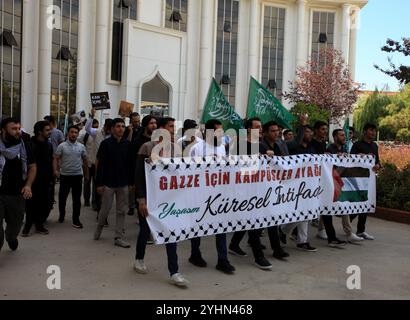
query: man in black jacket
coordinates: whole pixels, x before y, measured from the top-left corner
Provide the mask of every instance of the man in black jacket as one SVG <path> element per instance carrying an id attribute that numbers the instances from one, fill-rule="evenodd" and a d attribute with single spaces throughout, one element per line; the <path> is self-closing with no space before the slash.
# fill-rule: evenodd
<path id="1" fill-rule="evenodd" d="M 20 232 L 23 221 L 25 209 L 25 200 L 32 198 L 32 185 L 36 176 L 36 166 L 34 156 L 29 144 L 25 143 L 21 138 L 21 127 L 18 120 L 7 118 L 1 121 L 0 154 L 0 251 L 3 245 L 5 235 L 9 248 L 13 251 L 17 250 L 18 246 L 18 241 L 17 237 Z M 6 220 L 6 230 L 3 229 L 3 220 Z"/>
<path id="2" fill-rule="evenodd" d="M 266 154 L 266 150 L 264 146 L 260 143 L 262 138 L 263 130 L 261 120 L 258 118 L 248 119 L 245 123 L 245 129 L 247 129 L 247 155 L 260 154 Z M 261 230 L 248 230 L 249 239 L 249 243 L 252 249 L 255 261 L 255 265 L 259 268 L 263 270 L 272 270 L 272 265 L 265 257 L 262 248 L 260 240 Z M 239 246 L 240 242 L 243 238 L 247 231 L 238 231 L 234 233 L 229 246 L 229 253 L 239 256 L 244 256 L 246 255 Z"/>
<path id="3" fill-rule="evenodd" d="M 25 237 L 29 236 L 32 225 L 34 224 L 36 232 L 45 235 L 49 233 L 49 232 L 44 226 L 52 208 L 53 202 L 50 191 L 53 183 L 53 149 L 52 145 L 49 141 L 52 129 L 50 125 L 47 121 L 40 121 L 35 124 L 34 129 L 34 136 L 31 140 L 31 146 L 36 159 L 37 175 L 32 187 L 33 195 L 32 199 L 28 200 L 26 204 L 26 219 L 25 226 L 22 232 L 22 236 Z"/>
<path id="4" fill-rule="evenodd" d="M 376 160 L 376 164 L 373 169 L 376 173 L 381 167 L 380 159 L 378 150 L 378 146 L 375 142 L 377 135 L 377 128 L 374 124 L 366 123 L 363 129 L 363 136 L 362 140 L 355 142 L 351 150 L 351 154 L 369 154 L 375 156 Z M 357 236 L 358 236 L 367 240 L 375 240 L 374 236 L 370 235 L 365 231 L 365 227 L 367 219 L 367 213 L 363 213 L 359 215 L 357 227 Z M 352 221 L 358 216 L 356 215 L 350 215 L 351 221 Z"/>
<path id="5" fill-rule="evenodd" d="M 278 141 L 280 139 L 280 130 L 278 125 L 275 121 L 270 121 L 263 126 L 264 138 L 262 144 L 266 150 L 266 154 L 270 156 L 288 156 L 289 154 L 286 144 L 285 143 L 285 147 L 280 148 Z M 273 226 L 268 228 L 268 233 L 272 250 L 273 250 L 273 257 L 279 260 L 289 257 L 289 254 L 283 250 L 280 243 L 279 232 L 279 226 Z"/>
<path id="6" fill-rule="evenodd" d="M 98 225 L 94 235 L 94 240 L 99 240 L 107 218 L 111 210 L 115 194 L 116 200 L 116 205 L 117 209 L 116 218 L 115 238 L 114 245 L 124 248 L 130 248 L 130 244 L 124 240 L 124 229 L 125 217 L 127 209 L 128 199 L 128 192 L 129 186 L 132 188 L 133 180 L 129 174 L 128 166 L 129 164 L 129 140 L 123 139 L 125 128 L 125 121 L 119 118 L 112 121 L 111 137 L 102 142 L 97 154 L 97 176 L 96 178 L 97 192 L 102 195 L 102 204 L 100 213 L 98 219 Z"/>

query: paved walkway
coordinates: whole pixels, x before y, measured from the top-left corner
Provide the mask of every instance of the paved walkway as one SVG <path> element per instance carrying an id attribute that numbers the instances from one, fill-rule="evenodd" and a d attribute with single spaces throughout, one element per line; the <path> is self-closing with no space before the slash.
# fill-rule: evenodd
<path id="1" fill-rule="evenodd" d="M 214 238 L 207 238 L 202 242 L 204 257 L 210 266 L 205 270 L 192 267 L 188 262 L 190 243 L 186 242 L 178 247 L 180 270 L 191 282 L 189 289 L 180 289 L 168 284 L 165 247 L 148 246 L 146 260 L 150 273 L 146 275 L 137 275 L 131 267 L 135 253 L 135 245 L 138 229 L 135 217 L 127 217 L 127 238 L 134 246 L 130 249 L 113 247 L 113 227 L 105 229 L 101 241 L 94 241 L 95 213 L 87 208 L 82 211 L 82 221 L 85 226 L 84 230 L 73 229 L 70 223 L 58 224 L 56 210 L 52 213 L 48 227 L 51 235 L 43 236 L 37 234 L 21 240 L 18 252 L 10 252 L 6 243 L 0 255 L 0 299 L 183 299 L 371 299 L 410 299 L 410 226 L 374 219 L 368 219 L 368 230 L 377 237 L 376 241 L 366 242 L 361 245 L 348 245 L 344 250 L 327 248 L 325 241 L 313 239 L 312 244 L 320 250 L 315 253 L 300 252 L 294 248 L 294 243 L 288 244 L 288 252 L 292 255 L 286 263 L 269 258 L 273 265 L 272 272 L 262 271 L 253 266 L 251 257 L 241 258 L 231 256 L 231 262 L 237 269 L 236 274 L 229 277 L 215 270 L 216 254 Z M 46 288 L 47 275 L 46 270 L 49 265 L 60 265 L 62 276 L 62 289 L 51 291 Z M 361 290 L 352 291 L 347 289 L 346 284 L 347 277 L 346 270 L 349 265 L 358 265 L 361 269 Z M 335 221 L 337 232 L 341 234 L 341 222 Z M 110 215 L 110 225 L 114 225 L 114 216 Z M 242 247 L 251 253 L 244 240 Z M 266 235 L 262 240 L 268 246 L 268 239 Z M 312 235 L 316 230 L 310 226 Z"/>

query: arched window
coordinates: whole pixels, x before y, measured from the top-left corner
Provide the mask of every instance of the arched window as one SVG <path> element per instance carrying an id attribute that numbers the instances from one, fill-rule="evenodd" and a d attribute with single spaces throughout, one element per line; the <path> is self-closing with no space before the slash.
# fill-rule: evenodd
<path id="1" fill-rule="evenodd" d="M 160 117 L 169 116 L 170 111 L 169 108 L 170 88 L 169 86 L 158 73 L 153 79 L 143 84 L 141 94 L 141 113 L 142 117 L 149 115 L 162 116 Z"/>

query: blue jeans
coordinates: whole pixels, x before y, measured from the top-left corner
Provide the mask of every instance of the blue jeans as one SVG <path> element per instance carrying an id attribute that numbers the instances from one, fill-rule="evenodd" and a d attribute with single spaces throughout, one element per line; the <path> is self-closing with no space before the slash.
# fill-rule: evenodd
<path id="1" fill-rule="evenodd" d="M 216 245 L 218 256 L 218 263 L 224 261 L 228 261 L 227 252 L 227 247 L 226 234 L 219 234 L 215 236 L 216 240 Z M 195 239 L 191 239 L 191 258 L 194 258 L 201 257 L 201 253 L 200 248 L 201 238 L 193 238 Z"/>
<path id="2" fill-rule="evenodd" d="M 149 238 L 150 232 L 149 226 L 146 219 L 139 214 L 139 220 L 140 230 L 137 242 L 136 251 L 136 260 L 143 260 L 145 256 L 146 245 Z M 178 264 L 177 247 L 177 243 L 170 243 L 166 245 L 166 249 L 168 261 L 168 269 L 171 275 L 178 273 Z"/>

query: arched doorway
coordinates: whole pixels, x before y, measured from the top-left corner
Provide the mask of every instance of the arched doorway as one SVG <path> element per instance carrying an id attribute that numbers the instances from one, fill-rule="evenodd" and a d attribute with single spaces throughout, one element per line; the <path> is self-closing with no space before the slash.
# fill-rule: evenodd
<path id="1" fill-rule="evenodd" d="M 165 82 L 158 72 L 155 77 L 151 80 L 143 84 L 141 91 L 141 116 L 152 115 L 160 117 L 164 117 L 169 116 L 170 112 L 170 89 L 169 85 Z"/>

